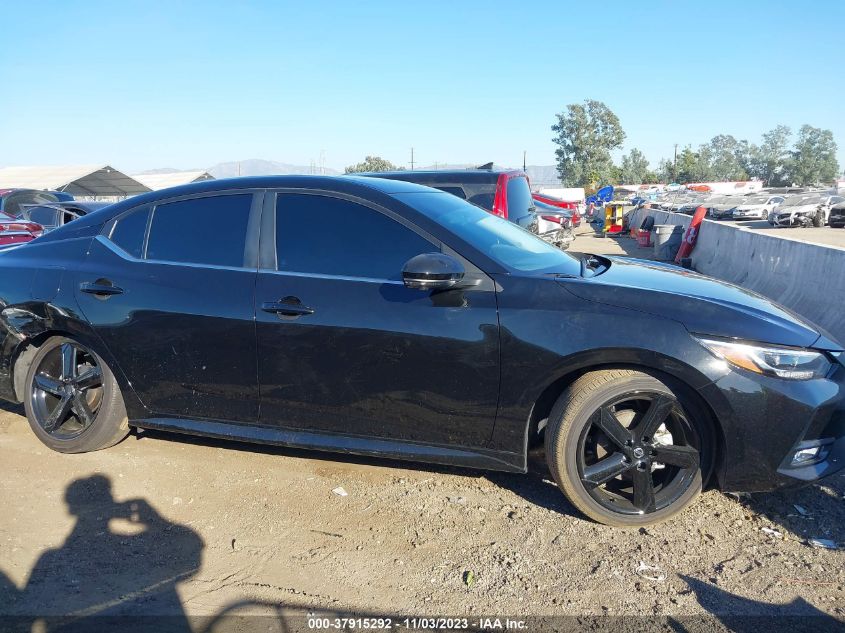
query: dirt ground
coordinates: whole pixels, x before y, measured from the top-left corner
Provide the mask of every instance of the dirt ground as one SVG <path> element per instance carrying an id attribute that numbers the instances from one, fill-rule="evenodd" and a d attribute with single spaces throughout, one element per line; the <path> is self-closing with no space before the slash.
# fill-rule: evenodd
<path id="1" fill-rule="evenodd" d="M 845 551 L 813 547 L 808 540 L 819 537 L 845 546 L 845 477 L 837 476 L 819 485 L 792 492 L 736 498 L 711 491 L 669 524 L 631 531 L 603 527 L 582 518 L 545 477 L 542 462 L 535 460 L 535 474 L 525 476 L 461 470 L 148 433 L 133 435 L 112 449 L 84 455 L 61 455 L 44 448 L 32 434 L 19 406 L 0 409 L 0 613 L 72 615 L 77 623 L 102 614 L 161 614 L 218 617 L 222 614 L 279 613 L 280 608 L 344 613 L 476 616 L 579 615 L 676 616 L 714 614 L 718 623 L 733 615 L 817 615 L 813 622 L 836 623 L 828 617 L 845 619 Z M 214 630 L 207 620 L 185 619 L 185 630 Z"/>

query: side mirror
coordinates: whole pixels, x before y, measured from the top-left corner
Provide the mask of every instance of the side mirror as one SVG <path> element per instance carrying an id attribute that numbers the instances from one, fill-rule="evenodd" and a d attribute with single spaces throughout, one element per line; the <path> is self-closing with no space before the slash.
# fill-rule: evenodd
<path id="1" fill-rule="evenodd" d="M 454 288 L 460 284 L 465 274 L 464 266 L 453 257 L 440 253 L 423 253 L 412 258 L 403 266 L 402 275 L 405 286 L 412 289 L 427 290 L 434 290 Z"/>

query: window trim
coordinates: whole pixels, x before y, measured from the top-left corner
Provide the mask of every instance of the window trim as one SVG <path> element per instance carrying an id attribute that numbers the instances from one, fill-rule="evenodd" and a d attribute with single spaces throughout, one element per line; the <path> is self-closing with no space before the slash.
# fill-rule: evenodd
<path id="1" fill-rule="evenodd" d="M 100 234 L 113 247 L 131 261 L 153 263 L 228 270 L 246 270 L 255 271 L 258 267 L 258 247 L 260 225 L 259 221 L 266 189 L 231 189 L 182 195 L 142 204 L 127 210 L 109 220 L 104 226 Z M 148 245 L 152 224 L 157 207 L 165 204 L 212 197 L 220 197 L 230 195 L 252 195 L 247 226 L 242 266 L 229 266 L 197 262 L 188 262 L 164 259 L 148 259 Z M 116 225 L 120 220 L 132 213 L 143 210 L 146 206 L 148 214 L 142 245 L 142 256 L 137 258 L 127 252 L 110 239 Z"/>
<path id="2" fill-rule="evenodd" d="M 151 206 L 148 204 L 141 204 L 115 216 L 105 223 L 98 237 L 102 237 L 106 242 L 128 258 L 133 261 L 143 261 L 143 257 L 146 247 L 146 239 L 149 228 L 149 224 L 151 215 Z M 121 220 L 130 215 L 137 212 L 141 212 L 147 210 L 147 220 L 142 241 L 141 248 L 142 258 L 138 258 L 133 255 L 124 249 L 112 240 L 112 235 L 116 226 Z"/>
<path id="3" fill-rule="evenodd" d="M 443 252 L 444 246 L 443 242 L 401 215 L 377 203 L 352 195 L 340 192 L 318 189 L 279 188 L 268 191 L 265 197 L 261 224 L 260 261 L 259 271 L 299 277 L 353 281 L 372 283 L 386 283 L 403 285 L 402 281 L 390 279 L 310 272 L 279 270 L 278 265 L 278 254 L 276 245 L 277 205 L 280 196 L 288 194 L 311 195 L 341 200 L 365 207 L 394 221 L 415 233 L 420 237 L 431 244 L 433 252 Z"/>

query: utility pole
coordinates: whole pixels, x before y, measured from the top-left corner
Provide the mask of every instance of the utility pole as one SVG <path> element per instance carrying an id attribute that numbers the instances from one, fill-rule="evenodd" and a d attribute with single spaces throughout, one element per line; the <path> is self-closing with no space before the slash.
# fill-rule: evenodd
<path id="1" fill-rule="evenodd" d="M 673 180 L 677 180 L 677 151 L 678 145 L 676 142 L 674 145 L 673 173 Z"/>
<path id="2" fill-rule="evenodd" d="M 525 173 L 526 169 L 526 160 L 527 152 L 525 149 L 523 152 L 523 170 Z"/>
<path id="3" fill-rule="evenodd" d="M 411 151 L 410 168 L 413 172 L 415 163 L 414 156 L 414 149 L 415 148 L 411 147 Z"/>

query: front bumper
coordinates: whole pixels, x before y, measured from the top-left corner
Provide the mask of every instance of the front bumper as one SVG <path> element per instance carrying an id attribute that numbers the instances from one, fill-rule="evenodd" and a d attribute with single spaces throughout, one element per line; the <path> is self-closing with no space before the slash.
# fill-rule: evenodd
<path id="1" fill-rule="evenodd" d="M 562 228 L 564 229 L 558 229 L 539 234 L 539 237 L 545 241 L 559 248 L 568 246 L 574 239 L 574 235 L 571 229 Z"/>
<path id="2" fill-rule="evenodd" d="M 722 490 L 750 492 L 767 491 L 809 483 L 834 474 L 845 468 L 845 366 L 841 357 L 827 378 L 804 381 L 792 381 L 759 376 L 742 370 L 732 370 L 711 385 L 726 402 L 730 411 L 720 414 L 724 439 L 724 453 L 719 475 Z"/>

